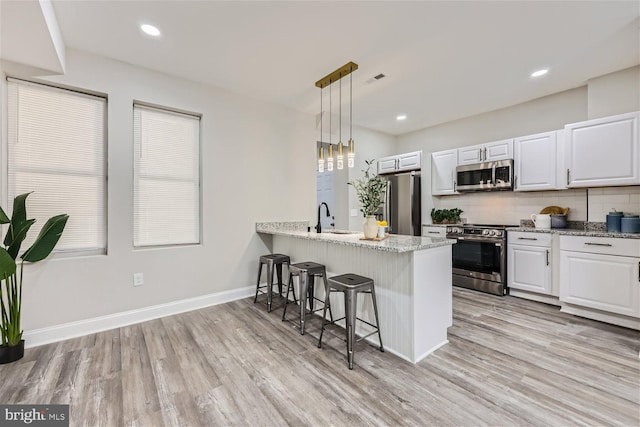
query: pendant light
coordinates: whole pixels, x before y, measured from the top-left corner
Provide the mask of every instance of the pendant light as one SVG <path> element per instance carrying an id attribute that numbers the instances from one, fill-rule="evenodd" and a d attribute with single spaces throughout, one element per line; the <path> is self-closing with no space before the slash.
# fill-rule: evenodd
<path id="1" fill-rule="evenodd" d="M 342 98 L 341 79 L 345 77 L 358 69 L 358 65 L 353 62 L 349 62 L 343 66 L 316 82 L 315 85 L 321 89 L 320 118 L 320 146 L 318 150 L 318 172 L 324 172 L 325 163 L 323 135 L 322 117 L 323 113 L 322 106 L 323 101 L 322 90 L 324 87 L 329 86 L 330 92 L 330 107 L 329 111 L 330 123 L 330 137 L 329 141 L 326 166 L 328 171 L 332 171 L 334 167 L 334 151 L 332 143 L 332 95 L 331 86 L 336 80 L 340 81 L 339 113 L 340 117 L 339 122 L 339 141 L 337 145 L 337 167 L 340 171 L 344 166 L 344 146 L 341 133 L 342 129 Z M 350 78 L 350 138 L 348 142 L 348 151 L 347 158 L 349 169 L 355 166 L 355 151 L 352 130 L 352 75 Z"/>
<path id="2" fill-rule="evenodd" d="M 339 124 L 339 141 L 338 145 L 337 164 L 337 169 L 342 170 L 344 166 L 343 163 L 343 144 L 341 135 L 342 125 L 342 116 L 341 109 L 342 103 L 341 99 L 342 89 L 341 90 L 342 82 L 342 76 L 340 76 L 339 85 Z"/>
<path id="3" fill-rule="evenodd" d="M 328 149 L 327 165 L 327 169 L 329 172 L 333 171 L 334 165 L 333 151 L 332 140 L 332 90 L 331 86 L 332 82 L 330 80 L 329 84 L 330 96 L 330 107 L 329 111 L 330 125 L 330 137 Z"/>
<path id="4" fill-rule="evenodd" d="M 322 92 L 322 88 L 321 88 L 320 116 L 320 139 L 318 157 L 318 172 L 324 172 L 324 158 L 323 137 L 323 116 L 322 103 L 323 99 Z"/>
<path id="5" fill-rule="evenodd" d="M 355 164 L 355 152 L 354 141 L 352 137 L 352 76 L 350 72 L 350 120 L 349 118 L 350 124 L 350 138 L 348 142 L 348 167 L 353 168 Z"/>

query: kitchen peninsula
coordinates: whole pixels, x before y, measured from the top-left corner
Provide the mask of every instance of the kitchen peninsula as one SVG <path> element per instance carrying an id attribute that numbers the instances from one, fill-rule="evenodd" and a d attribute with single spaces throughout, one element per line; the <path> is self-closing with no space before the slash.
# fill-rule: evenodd
<path id="1" fill-rule="evenodd" d="M 375 282 L 382 338 L 385 349 L 411 362 L 416 363 L 447 342 L 447 329 L 452 323 L 452 297 L 451 246 L 455 240 L 438 237 L 423 237 L 392 235 L 381 241 L 361 241 L 362 233 L 339 234 L 330 232 L 318 233 L 307 231 L 308 221 L 256 223 L 256 230 L 273 253 L 284 253 L 291 257 L 292 263 L 310 261 L 326 265 L 329 277 L 340 274 L 353 273 L 372 278 Z M 358 301 L 358 317 L 373 323 L 373 311 L 369 297 L 361 297 Z M 344 313 L 344 300 L 337 295 L 333 295 L 331 302 L 335 317 L 342 317 Z M 366 334 L 370 329 L 358 322 L 358 334 Z M 322 286 L 316 286 L 316 292 L 323 294 Z"/>

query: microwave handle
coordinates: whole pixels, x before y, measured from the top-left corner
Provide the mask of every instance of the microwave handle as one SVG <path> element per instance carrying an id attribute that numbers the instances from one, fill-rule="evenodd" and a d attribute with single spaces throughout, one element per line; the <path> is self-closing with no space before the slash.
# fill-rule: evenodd
<path id="1" fill-rule="evenodd" d="M 496 177 L 496 167 L 494 163 L 492 166 L 492 182 L 493 186 L 497 186 Z"/>

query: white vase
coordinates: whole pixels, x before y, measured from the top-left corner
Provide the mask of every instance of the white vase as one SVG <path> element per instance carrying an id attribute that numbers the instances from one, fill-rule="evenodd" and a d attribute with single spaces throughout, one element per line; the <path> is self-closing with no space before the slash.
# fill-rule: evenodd
<path id="1" fill-rule="evenodd" d="M 363 227 L 364 233 L 364 237 L 368 239 L 372 239 L 377 236 L 378 228 L 378 224 L 375 216 L 371 215 L 366 217 L 364 223 Z"/>

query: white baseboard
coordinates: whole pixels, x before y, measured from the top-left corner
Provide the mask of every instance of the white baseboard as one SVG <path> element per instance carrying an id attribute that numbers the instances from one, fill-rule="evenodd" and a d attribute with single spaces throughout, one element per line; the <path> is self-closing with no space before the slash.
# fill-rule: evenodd
<path id="1" fill-rule="evenodd" d="M 23 337 L 25 341 L 25 347 L 29 348 L 82 336 L 168 316 L 220 304 L 244 298 L 255 295 L 255 286 L 240 288 L 167 303 L 98 317 L 24 332 Z"/>

